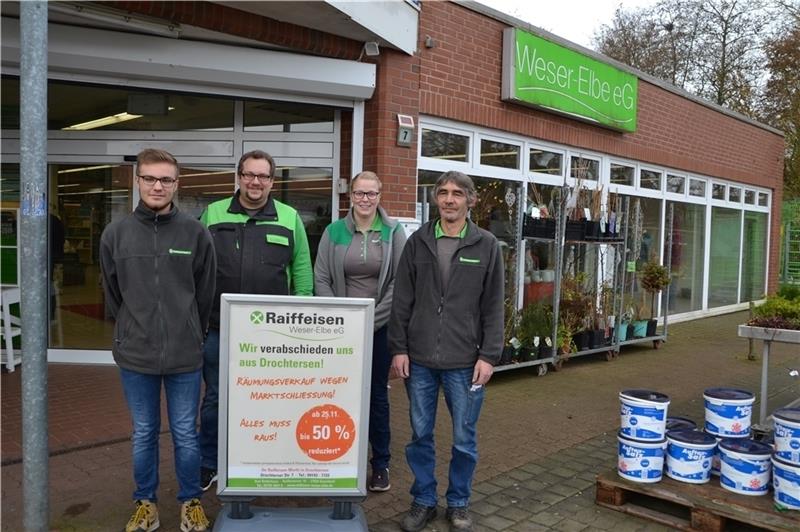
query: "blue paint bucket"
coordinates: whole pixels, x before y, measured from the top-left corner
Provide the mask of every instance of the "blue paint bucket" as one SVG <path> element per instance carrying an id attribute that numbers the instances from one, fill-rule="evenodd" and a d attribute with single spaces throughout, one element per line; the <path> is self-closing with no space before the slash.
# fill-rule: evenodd
<path id="1" fill-rule="evenodd" d="M 633 390 L 624 390 L 619 393 L 620 403 L 620 416 L 621 426 L 620 435 L 640 441 L 664 441 L 668 406 L 670 402 L 668 395 L 648 390 Z"/>
<path id="2" fill-rule="evenodd" d="M 641 483 L 655 483 L 662 479 L 666 440 L 642 442 L 628 437 L 619 432 L 618 437 L 618 472 L 619 476 L 631 481 Z"/>
<path id="3" fill-rule="evenodd" d="M 800 465 L 800 408 L 785 408 L 777 410 L 773 413 L 775 453 L 778 458 L 795 465 Z"/>
<path id="4" fill-rule="evenodd" d="M 800 510 L 800 465 L 790 463 L 774 455 L 772 459 L 773 473 L 774 500 L 777 507 L 782 507 L 794 510 Z"/>
<path id="5" fill-rule="evenodd" d="M 694 430 L 697 428 L 696 423 L 692 420 L 688 418 L 676 416 L 667 417 L 665 429 L 666 429 L 667 433 L 671 431 L 686 430 Z"/>
<path id="6" fill-rule="evenodd" d="M 720 484 L 725 489 L 739 494 L 755 496 L 764 495 L 768 492 L 771 473 L 771 460 L 772 448 L 768 445 L 748 439 L 726 439 L 719 443 L 721 459 L 720 478 Z"/>
<path id="7" fill-rule="evenodd" d="M 747 438 L 750 434 L 752 408 L 755 398 L 753 393 L 743 390 L 720 388 L 706 389 L 703 396 L 705 403 L 705 431 L 713 435 L 725 438 Z"/>
<path id="8" fill-rule="evenodd" d="M 717 442 L 713 436 L 694 430 L 667 431 L 667 438 L 668 446 L 666 460 L 666 473 L 669 477 L 682 482 L 698 484 L 707 483 L 710 479 L 711 464 Z"/>

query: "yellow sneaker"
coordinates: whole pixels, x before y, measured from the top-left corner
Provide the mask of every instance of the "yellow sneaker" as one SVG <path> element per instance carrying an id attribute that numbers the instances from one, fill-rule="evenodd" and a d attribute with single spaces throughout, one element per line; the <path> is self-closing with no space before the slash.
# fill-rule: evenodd
<path id="1" fill-rule="evenodd" d="M 158 510 L 156 504 L 148 500 L 135 500 L 136 509 L 125 527 L 125 532 L 152 532 L 158 529 L 160 525 L 159 521 Z"/>
<path id="2" fill-rule="evenodd" d="M 181 532 L 206 532 L 209 528 L 209 521 L 204 512 L 203 508 L 199 499 L 195 498 L 184 502 L 181 506 Z"/>

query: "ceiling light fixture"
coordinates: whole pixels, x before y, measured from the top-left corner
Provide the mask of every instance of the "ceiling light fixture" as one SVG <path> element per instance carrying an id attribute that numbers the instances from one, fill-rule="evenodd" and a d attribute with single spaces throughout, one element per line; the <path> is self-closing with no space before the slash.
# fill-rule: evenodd
<path id="1" fill-rule="evenodd" d="M 144 115 L 135 115 L 125 112 L 112 115 L 62 128 L 65 131 L 82 131 L 89 130 L 106 126 L 131 120 L 140 118 Z"/>
<path id="2" fill-rule="evenodd" d="M 126 12 L 83 3 L 71 2 L 50 2 L 47 7 L 50 11 L 104 23 L 131 30 L 137 30 L 157 35 L 175 38 L 180 37 L 182 32 L 181 26 L 161 19 L 141 16 L 134 16 Z"/>

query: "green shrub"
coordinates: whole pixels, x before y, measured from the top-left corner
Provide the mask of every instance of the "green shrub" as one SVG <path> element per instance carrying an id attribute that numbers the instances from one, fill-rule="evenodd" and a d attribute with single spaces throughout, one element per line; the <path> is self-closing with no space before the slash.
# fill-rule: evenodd
<path id="1" fill-rule="evenodd" d="M 800 285 L 792 284 L 782 284 L 777 291 L 777 295 L 788 300 L 796 300 L 800 299 Z"/>
<path id="2" fill-rule="evenodd" d="M 747 323 L 750 325 L 764 327 L 789 329 L 800 330 L 800 298 L 790 299 L 779 296 L 769 296 L 765 302 L 754 309 L 754 318 Z"/>

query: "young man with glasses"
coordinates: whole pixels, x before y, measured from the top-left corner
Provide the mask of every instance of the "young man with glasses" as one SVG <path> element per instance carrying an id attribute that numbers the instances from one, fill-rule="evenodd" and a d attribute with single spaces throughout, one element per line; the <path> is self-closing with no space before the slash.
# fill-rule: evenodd
<path id="1" fill-rule="evenodd" d="M 177 498 L 181 503 L 181 532 L 206 531 L 210 526 L 199 500 L 202 493 L 199 470 L 200 454 L 196 424 L 200 396 L 203 343 L 213 304 L 216 265 L 213 244 L 209 231 L 193 218 L 179 211 L 173 200 L 179 176 L 177 160 L 164 150 L 147 149 L 137 154 L 137 184 L 141 200 L 132 214 L 107 226 L 101 237 L 100 256 L 106 305 L 115 322 L 112 352 L 120 371 L 123 388 L 133 424 L 133 465 L 136 488 L 133 494 L 136 508 L 125 528 L 126 532 L 152 531 L 159 527 L 156 493 L 159 481 L 158 443 L 161 424 L 161 387 L 165 390 L 169 423 L 175 455 L 175 467 L 179 490 Z"/>
<path id="2" fill-rule="evenodd" d="M 207 490 L 217 479 L 219 359 L 220 299 L 221 293 L 238 293 L 284 295 L 313 295 L 313 277 L 308 240 L 302 220 L 295 209 L 271 197 L 270 193 L 274 183 L 275 162 L 270 155 L 258 149 L 242 154 L 237 167 L 239 187 L 234 196 L 210 204 L 201 216 L 201 222 L 208 227 L 213 238 L 217 257 L 216 290 L 208 335 L 205 343 L 203 374 L 206 387 L 201 410 L 200 443 L 202 456 L 201 481 L 203 489 Z"/>
<path id="3" fill-rule="evenodd" d="M 453 439 L 446 496 L 447 508 L 446 516 L 452 532 L 471 532 L 474 526 L 468 510 L 473 475 L 478 460 L 476 427 L 484 396 L 484 388 L 500 358 L 503 343 L 504 275 L 502 255 L 498 241 L 490 232 L 480 228 L 468 218 L 469 209 L 476 204 L 476 189 L 470 177 L 460 172 L 452 171 L 441 174 L 434 186 L 432 198 L 440 217 L 423 225 L 408 240 L 397 271 L 389 333 L 389 344 L 394 372 L 404 379 L 409 400 L 412 440 L 406 447 L 406 458 L 414 477 L 411 508 L 400 523 L 403 531 L 410 532 L 422 530 L 437 514 L 437 491 L 434 431 L 440 387 L 452 419 Z"/>
<path id="4" fill-rule="evenodd" d="M 394 288 L 394 277 L 406 238 L 404 228 L 379 205 L 381 181 L 374 172 L 366 171 L 358 174 L 350 181 L 352 206 L 346 217 L 330 224 L 324 232 L 319 245 L 315 267 L 315 291 L 317 296 L 371 298 L 375 300 L 369 419 L 369 441 L 372 452 L 372 472 L 368 485 L 370 491 L 382 492 L 390 490 L 389 470 L 390 456 L 390 412 L 387 386 L 391 362 L 387 342 L 387 330 Z"/>

